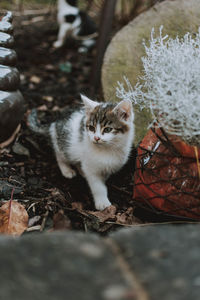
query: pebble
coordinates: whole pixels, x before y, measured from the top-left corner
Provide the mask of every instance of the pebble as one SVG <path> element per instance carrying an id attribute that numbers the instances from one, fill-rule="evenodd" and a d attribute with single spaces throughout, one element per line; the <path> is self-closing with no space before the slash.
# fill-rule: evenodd
<path id="1" fill-rule="evenodd" d="M 7 48 L 1 47 L 0 48 L 0 63 L 1 65 L 14 66 L 16 65 L 17 57 L 16 52 L 13 50 Z"/>
<path id="2" fill-rule="evenodd" d="M 0 90 L 8 91 L 12 91 L 16 90 L 19 86 L 20 82 L 20 78 L 18 70 L 16 68 L 4 66 L 5 65 L 0 65 Z"/>
<path id="3" fill-rule="evenodd" d="M 1 21 L 0 24 L 0 32 L 11 33 L 13 32 L 13 27 L 11 23 L 6 21 Z"/>
<path id="4" fill-rule="evenodd" d="M 14 195 L 17 195 L 22 193 L 23 192 L 23 188 L 21 185 L 20 187 L 9 183 L 7 181 L 1 180 L 0 181 L 0 196 L 5 198 L 5 200 L 10 199 L 13 188 L 14 190 Z"/>
<path id="5" fill-rule="evenodd" d="M 7 48 L 11 47 L 11 49 L 14 43 L 14 38 L 9 34 L 2 32 L 0 32 L 0 46 L 3 47 L 9 47 Z"/>
<path id="6" fill-rule="evenodd" d="M 8 139 L 12 134 L 19 124 L 23 116 L 25 110 L 24 99 L 22 95 L 19 91 L 9 92 L 4 91 L 0 91 L 0 143 Z"/>
<path id="7" fill-rule="evenodd" d="M 12 12 L 11 11 L 7 11 L 6 15 L 2 18 L 2 21 L 12 22 L 13 16 Z"/>
<path id="8" fill-rule="evenodd" d="M 15 142 L 15 143 L 12 148 L 13 152 L 16 154 L 30 157 L 30 153 L 28 149 L 18 142 Z"/>

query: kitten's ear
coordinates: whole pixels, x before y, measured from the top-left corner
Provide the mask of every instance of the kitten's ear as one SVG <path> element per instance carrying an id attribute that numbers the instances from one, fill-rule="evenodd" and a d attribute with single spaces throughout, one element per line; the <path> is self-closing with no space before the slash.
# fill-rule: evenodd
<path id="1" fill-rule="evenodd" d="M 132 110 L 133 110 L 131 101 L 127 100 L 123 100 L 117 104 L 113 110 L 114 113 L 118 115 L 118 117 L 126 121 L 132 116 Z"/>
<path id="2" fill-rule="evenodd" d="M 99 103 L 90 99 L 84 95 L 80 94 L 82 100 L 86 110 L 86 112 L 91 112 L 98 104 L 99 106 Z"/>

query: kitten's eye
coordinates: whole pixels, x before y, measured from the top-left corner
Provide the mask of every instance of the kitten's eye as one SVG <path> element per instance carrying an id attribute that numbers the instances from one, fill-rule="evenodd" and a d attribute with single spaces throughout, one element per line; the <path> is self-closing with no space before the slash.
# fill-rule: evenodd
<path id="1" fill-rule="evenodd" d="M 88 126 L 90 127 L 88 127 L 90 131 L 95 132 L 95 127 L 91 125 Z"/>
<path id="2" fill-rule="evenodd" d="M 103 133 L 110 133 L 111 132 L 113 128 L 109 127 L 105 127 L 107 128 L 104 128 Z"/>

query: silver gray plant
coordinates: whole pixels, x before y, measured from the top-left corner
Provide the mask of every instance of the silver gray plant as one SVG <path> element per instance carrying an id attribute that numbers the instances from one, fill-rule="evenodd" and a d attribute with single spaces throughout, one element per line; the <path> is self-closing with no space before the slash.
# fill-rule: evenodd
<path id="1" fill-rule="evenodd" d="M 152 30 L 149 48 L 144 42 L 146 54 L 142 59 L 144 70 L 144 74 L 139 78 L 138 82 L 133 89 L 128 79 L 125 79 L 127 88 L 125 89 L 123 84 L 119 83 L 117 90 L 117 96 L 122 99 L 131 99 L 134 103 L 139 104 L 141 108 L 145 107 L 149 108 L 158 126 L 162 127 L 169 133 L 179 136 L 188 143 L 194 145 L 200 145 L 200 31 L 196 34 L 187 33 L 183 38 L 176 37 L 175 39 L 169 38 L 166 34 L 163 38 L 162 33 L 163 26 L 160 26 L 160 36 L 155 37 L 154 28 Z"/>

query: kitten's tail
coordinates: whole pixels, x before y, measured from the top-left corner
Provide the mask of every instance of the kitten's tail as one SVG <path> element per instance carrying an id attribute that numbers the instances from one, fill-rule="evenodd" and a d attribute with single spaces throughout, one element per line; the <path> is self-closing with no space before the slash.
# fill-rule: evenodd
<path id="1" fill-rule="evenodd" d="M 46 137 L 49 136 L 49 125 L 47 124 L 48 125 L 43 125 L 39 124 L 38 119 L 37 112 L 36 108 L 35 110 L 34 108 L 28 116 L 28 126 L 31 130 L 32 131 L 37 134 L 40 135 L 42 135 Z"/>

